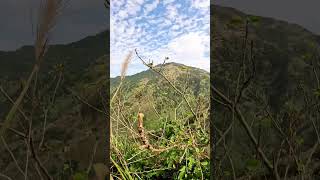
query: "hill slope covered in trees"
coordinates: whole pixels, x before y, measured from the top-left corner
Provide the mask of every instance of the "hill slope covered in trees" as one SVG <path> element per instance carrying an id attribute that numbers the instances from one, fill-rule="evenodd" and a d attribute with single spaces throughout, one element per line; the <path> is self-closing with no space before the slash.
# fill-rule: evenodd
<path id="1" fill-rule="evenodd" d="M 211 57 L 213 92 L 215 114 L 213 118 L 217 135 L 217 164 L 216 171 L 217 177 L 224 179 L 228 178 L 245 179 L 250 178 L 258 179 L 309 178 L 314 179 L 318 177 L 318 165 L 319 139 L 317 135 L 319 127 L 319 97 L 319 36 L 318 36 L 297 25 L 273 19 L 244 14 L 234 9 L 217 6 L 212 6 L 213 15 L 211 19 L 213 27 L 211 32 L 212 42 Z"/>

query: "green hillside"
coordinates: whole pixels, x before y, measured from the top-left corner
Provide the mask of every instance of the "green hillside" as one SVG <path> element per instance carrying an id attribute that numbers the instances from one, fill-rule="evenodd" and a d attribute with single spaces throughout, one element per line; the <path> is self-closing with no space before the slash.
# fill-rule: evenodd
<path id="1" fill-rule="evenodd" d="M 107 90 L 107 60 L 109 59 L 106 54 L 108 47 L 108 30 L 94 36 L 90 36 L 77 42 L 63 45 L 51 45 L 38 75 L 37 88 L 34 98 L 30 89 L 20 108 L 24 115 L 19 113 L 10 127 L 22 133 L 26 133 L 30 118 L 32 119 L 32 125 L 33 133 L 32 137 L 36 154 L 53 179 L 67 179 L 76 174 L 84 175 L 92 162 L 92 166 L 89 170 L 89 177 L 93 178 L 94 174 L 93 167 L 98 163 L 105 163 L 106 143 L 105 114 L 106 110 L 105 103 L 107 99 L 106 88 Z M 16 99 L 21 90 L 34 62 L 33 55 L 33 47 L 29 46 L 25 46 L 15 51 L 5 52 L 0 52 L 0 84 L 1 88 L 0 103 L 0 123 L 4 118 L 12 104 L 6 96 L 9 95 L 12 99 Z M 13 131 L 8 130 L 5 137 L 5 141 L 10 150 L 17 160 L 19 166 L 24 167 L 26 162 L 26 146 L 23 138 L 15 135 Z M 19 171 L 8 150 L 2 142 L 0 149 L 0 165 L 1 173 L 5 174 L 14 179 L 24 179 L 23 174 Z M 35 167 L 35 159 L 29 157 L 29 166 L 28 175 L 30 179 L 39 179 L 38 171 Z M 45 126 L 45 132 L 43 136 L 44 128 Z"/>
<path id="2" fill-rule="evenodd" d="M 96 59 L 107 53 L 109 45 L 109 31 L 105 31 L 93 36 L 89 36 L 79 41 L 67 44 L 55 45 L 50 45 L 50 50 L 46 55 L 41 71 L 45 72 L 49 70 L 58 63 L 65 63 L 65 65 L 68 69 L 68 73 L 79 73 L 86 68 Z M 0 51 L 0 77 L 6 77 L 10 79 L 17 79 L 28 74 L 34 63 L 34 46 L 23 46 L 15 51 L 11 51 L 7 52 L 4 51 Z"/>
<path id="3" fill-rule="evenodd" d="M 125 175 L 120 174 L 122 168 L 112 167 L 112 176 L 122 178 L 128 178 L 131 173 L 133 178 L 152 179 L 196 179 L 209 179 L 209 87 L 209 73 L 200 69 L 175 63 L 167 63 L 131 76 L 127 76 L 123 81 L 119 91 L 111 105 L 112 134 L 111 145 L 113 147 L 112 156 L 119 165 L 124 169 Z M 143 142 L 140 135 L 136 133 L 138 128 L 137 116 L 139 111 L 144 114 L 143 125 L 148 138 L 151 145 L 160 149 L 166 149 L 159 153 L 143 148 Z M 111 98 L 116 93 L 120 83 L 120 77 L 111 79 Z M 136 175 L 132 172 L 146 172 L 141 174 Z M 160 72 L 163 75 L 160 75 L 154 71 Z"/>
<path id="4" fill-rule="evenodd" d="M 27 117 L 32 117 L 33 139 L 38 157 L 53 178 L 66 179 L 76 174 L 80 176 L 86 176 L 93 156 L 92 167 L 101 163 L 105 163 L 106 131 L 105 112 L 107 112 L 106 102 L 107 98 L 107 56 L 94 45 L 87 46 L 86 43 L 103 42 L 105 32 L 78 42 L 65 45 L 54 45 L 49 50 L 38 78 L 36 95 L 33 104 L 31 89 L 21 108 Z M 179 123 L 186 122 L 194 123 L 194 118 L 179 95 L 174 92 L 165 80 L 149 70 L 126 78 L 120 91 L 125 95 L 125 107 L 129 108 L 125 112 L 126 118 L 132 118 L 132 129 L 137 132 L 135 119 L 139 110 L 145 114 L 145 128 L 148 133 L 160 133 L 174 142 L 163 141 L 155 144 L 155 139 L 150 138 L 150 142 L 159 147 L 166 147 L 175 142 L 183 143 L 188 140 L 188 136 L 182 136 L 188 126 L 177 127 Z M 187 98 L 198 113 L 202 113 L 201 118 L 205 125 L 199 129 L 206 128 L 206 133 L 198 132 L 202 146 L 208 147 L 208 113 L 209 77 L 209 73 L 199 69 L 174 63 L 167 63 L 161 69 L 176 86 L 184 90 Z M 19 55 L 21 51 L 28 48 L 23 48 L 13 52 L 7 52 L 6 59 L 15 59 L 14 63 L 19 64 L 19 57 L 28 63 L 20 66 L 21 70 L 19 74 L 9 73 L 1 79 L 1 87 L 11 98 L 15 99 L 20 91 L 26 76 L 32 65 L 32 60 L 27 61 L 27 56 Z M 145 175 L 152 177 L 170 177 L 174 174 L 176 176 L 186 176 L 184 171 L 179 171 L 183 166 L 178 166 L 177 158 L 182 156 L 184 149 L 174 150 L 162 153 L 160 162 L 149 161 L 145 163 L 152 163 L 156 166 L 167 166 L 172 170 L 155 172 Z M 7 131 L 5 140 L 21 166 L 25 163 L 26 150 L 18 147 L 24 146 L 22 139 L 13 132 Z M 0 149 L 2 153 L 0 167 L 6 175 L 16 179 L 22 179 L 23 175 L 18 171 L 14 161 L 8 154 L 8 150 L 3 146 Z M 24 116 L 17 115 L 14 122 L 10 127 L 22 133 L 26 132 L 27 123 Z M 2 92 L 1 97 L 1 119 L 4 118 L 11 104 L 7 97 Z M 201 157 L 205 163 L 201 164 L 202 174 L 208 174 L 208 149 L 200 148 Z M 119 82 L 119 77 L 110 79 L 112 95 Z M 195 162 L 191 159 L 194 149 L 192 146 L 188 156 L 184 155 L 183 163 L 190 161 L 190 165 Z M 29 174 L 30 178 L 38 179 L 37 170 L 30 166 Z M 14 64 L 4 63 L 7 67 L 2 70 L 15 69 Z M 89 172 L 89 179 L 94 178 L 96 172 L 91 168 Z M 134 164 L 132 168 L 143 171 L 141 164 Z M 199 169 L 194 169 L 194 177 L 202 176 Z M 172 156 L 172 160 L 167 162 L 162 161 L 168 154 Z M 139 145 L 139 140 L 136 139 L 132 153 Z M 141 156 L 149 156 L 151 152 L 145 152 Z M 24 54 L 33 54 L 31 48 Z M 85 57 L 77 54 L 87 52 Z M 65 49 L 59 52 L 54 49 L 59 48 Z M 206 102 L 199 106 L 195 105 L 200 102 Z M 43 137 L 43 126 L 45 125 L 45 133 Z M 180 135 L 172 136 L 179 131 Z M 64 57 L 72 57 L 71 61 Z M 117 96 L 118 101 L 123 96 Z M 115 115 L 111 110 L 111 116 Z M 112 121 L 113 125 L 117 124 Z M 137 138 L 133 136 L 129 138 Z"/>
<path id="5" fill-rule="evenodd" d="M 297 25 L 273 19 L 247 15 L 234 9 L 217 6 L 212 6 L 213 13 L 211 37 L 213 37 L 211 53 L 212 78 L 213 85 L 216 90 L 214 91 L 215 125 L 217 141 L 217 166 L 215 170 L 217 177 L 224 179 L 246 179 L 250 178 L 257 179 L 282 179 L 286 177 L 290 179 L 300 178 L 313 179 L 318 179 L 317 155 L 319 151 L 317 134 L 319 126 L 318 98 L 319 84 L 317 79 L 320 72 L 318 58 L 319 37 Z"/>

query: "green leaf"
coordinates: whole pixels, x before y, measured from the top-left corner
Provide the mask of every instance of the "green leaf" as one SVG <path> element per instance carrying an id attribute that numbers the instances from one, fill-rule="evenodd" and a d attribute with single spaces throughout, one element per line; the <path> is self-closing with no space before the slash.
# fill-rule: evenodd
<path id="1" fill-rule="evenodd" d="M 184 166 L 179 170 L 180 172 L 178 178 L 180 180 L 184 179 L 184 178 L 186 174 L 186 166 Z"/>
<path id="2" fill-rule="evenodd" d="M 231 172 L 229 171 L 224 171 L 224 175 L 228 177 L 229 176 L 231 176 Z"/>
<path id="3" fill-rule="evenodd" d="M 188 170 L 191 170 L 195 162 L 195 159 L 193 157 L 189 157 L 188 159 L 189 161 L 188 166 Z"/>
<path id="4" fill-rule="evenodd" d="M 82 172 L 77 172 L 75 175 L 74 173 L 73 180 L 88 180 L 88 177 L 86 173 Z"/>
<path id="5" fill-rule="evenodd" d="M 251 24 L 256 25 L 258 25 L 261 20 L 261 17 L 256 16 L 252 16 L 252 15 L 248 17 L 248 21 L 249 20 Z"/>
<path id="6" fill-rule="evenodd" d="M 256 159 L 249 159 L 246 163 L 246 168 L 250 171 L 256 171 L 260 166 L 260 161 Z"/>
<path id="7" fill-rule="evenodd" d="M 240 25 L 243 24 L 243 20 L 240 16 L 236 16 L 232 18 L 229 23 L 230 26 L 235 27 Z"/>
<path id="8" fill-rule="evenodd" d="M 298 145 L 302 145 L 304 142 L 304 141 L 303 137 L 298 136 L 296 140 L 296 141 Z"/>
<path id="9" fill-rule="evenodd" d="M 315 96 L 320 97 L 320 89 L 316 89 L 314 92 L 314 94 Z"/>
<path id="10" fill-rule="evenodd" d="M 206 161 L 200 163 L 202 164 L 200 165 L 204 166 L 208 166 L 209 163 Z"/>
<path id="11" fill-rule="evenodd" d="M 302 54 L 302 59 L 307 60 L 311 59 L 312 58 L 312 54 L 311 53 L 307 53 L 303 55 Z"/>
<path id="12" fill-rule="evenodd" d="M 260 122 L 262 127 L 269 128 L 272 126 L 272 120 L 269 118 L 265 118 L 260 121 L 262 122 Z"/>
<path id="13" fill-rule="evenodd" d="M 69 165 L 65 163 L 63 169 L 65 172 L 68 168 L 69 170 Z"/>

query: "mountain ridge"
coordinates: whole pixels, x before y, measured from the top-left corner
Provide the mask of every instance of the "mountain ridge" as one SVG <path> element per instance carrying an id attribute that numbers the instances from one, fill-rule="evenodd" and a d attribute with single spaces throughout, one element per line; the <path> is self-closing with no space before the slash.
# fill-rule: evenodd
<path id="1" fill-rule="evenodd" d="M 167 66 L 184 67 L 188 68 L 192 68 L 196 70 L 205 72 L 210 73 L 204 69 L 203 69 L 196 67 L 175 62 L 168 62 L 164 64 L 161 63 L 154 66 L 154 68 L 167 68 Z M 146 73 L 153 70 L 148 69 L 140 72 L 138 72 L 137 73 L 130 75 L 126 75 L 126 77 L 130 77 L 135 75 L 139 75 L 140 73 L 144 74 L 142 73 Z M 116 79 L 118 79 L 122 76 L 118 76 L 114 77 L 110 77 L 111 80 Z"/>
<path id="2" fill-rule="evenodd" d="M 317 33 L 313 32 L 307 28 L 302 25 L 293 22 L 289 22 L 285 20 L 279 19 L 275 17 L 269 17 L 258 15 L 257 15 L 250 13 L 246 13 L 236 8 L 232 7 L 223 6 L 215 4 L 210 4 L 211 8 L 215 9 L 216 8 L 222 10 L 229 10 L 227 11 L 243 15 L 254 16 L 263 18 L 267 20 L 273 21 L 277 21 L 281 23 L 286 24 L 290 26 L 295 27 L 304 31 L 308 33 L 314 34 L 316 36 L 320 38 L 320 33 Z M 214 14 L 214 11 L 211 13 Z M 221 13 L 220 11 L 219 13 Z"/>
<path id="3" fill-rule="evenodd" d="M 44 61 L 40 70 L 41 72 L 50 70 L 53 66 L 59 63 L 63 63 L 67 66 L 69 70 L 74 72 L 78 72 L 87 67 L 96 59 L 104 55 L 108 52 L 109 43 L 105 43 L 109 41 L 108 29 L 95 35 L 84 38 L 78 41 L 67 44 L 50 45 L 48 52 L 45 57 Z M 16 79 L 20 76 L 27 75 L 31 69 L 35 61 L 34 58 L 34 46 L 24 46 L 16 51 L 0 51 L 0 77 L 4 77 L 6 76 L 10 79 Z"/>

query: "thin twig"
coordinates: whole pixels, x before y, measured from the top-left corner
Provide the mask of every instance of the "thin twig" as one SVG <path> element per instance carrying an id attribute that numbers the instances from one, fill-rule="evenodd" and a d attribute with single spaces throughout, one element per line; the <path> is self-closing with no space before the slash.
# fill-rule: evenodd
<path id="1" fill-rule="evenodd" d="M 153 72 L 155 72 L 166 80 L 170 85 L 177 93 L 181 95 L 187 104 L 194 117 L 195 117 L 197 121 L 198 119 L 194 111 L 186 97 L 184 93 L 183 93 L 168 79 L 164 74 L 160 72 L 155 70 L 152 66 L 148 65 L 139 55 L 136 49 L 135 48 L 135 52 L 137 56 L 142 62 L 145 66 L 149 67 Z"/>
<path id="2" fill-rule="evenodd" d="M 92 105 L 85 100 L 83 99 L 72 90 L 73 89 L 67 88 L 68 91 L 79 100 L 90 107 L 98 112 L 103 113 L 101 114 L 106 114 L 106 112 Z"/>
<path id="3" fill-rule="evenodd" d="M 45 175 L 46 179 L 50 180 L 54 180 L 53 179 L 50 175 L 46 168 L 44 166 L 39 158 L 36 153 L 33 142 L 33 138 L 31 136 L 30 139 L 30 145 L 31 153 L 33 158 L 36 162 L 37 164 L 40 168 L 41 172 Z"/>
<path id="4" fill-rule="evenodd" d="M 19 171 L 19 173 L 20 171 L 22 175 L 25 176 L 25 174 L 18 163 L 13 153 L 10 149 L 8 145 L 3 137 L 1 137 L 1 139 L 5 148 L 6 148 L 14 162 L 15 162 L 16 166 Z"/>
<path id="5" fill-rule="evenodd" d="M 235 112 L 237 117 L 240 121 L 242 125 L 245 129 L 251 141 L 255 146 L 255 147 L 262 158 L 264 162 L 270 171 L 273 172 L 273 166 L 271 162 L 268 159 L 266 155 L 258 145 L 258 142 L 253 133 L 251 129 L 241 112 L 237 106 L 235 106 Z M 211 86 L 211 88 L 215 94 L 219 96 L 224 102 L 224 103 L 229 104 L 232 108 L 233 104 L 232 101 L 225 96 L 218 90 L 213 86 Z"/>
<path id="6" fill-rule="evenodd" d="M 12 180 L 10 177 L 4 174 L 0 173 L 0 177 L 7 178 L 5 179 Z"/>
<path id="7" fill-rule="evenodd" d="M 92 163 L 93 164 L 97 149 L 99 142 L 97 139 L 93 148 L 93 152 L 92 155 L 91 160 L 88 167 L 86 172 L 87 172 L 88 175 L 92 167 Z"/>

